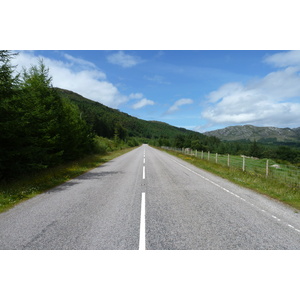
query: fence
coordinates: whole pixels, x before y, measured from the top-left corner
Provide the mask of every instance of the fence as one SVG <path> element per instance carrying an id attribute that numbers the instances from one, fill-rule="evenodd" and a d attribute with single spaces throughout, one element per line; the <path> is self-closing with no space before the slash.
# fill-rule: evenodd
<path id="1" fill-rule="evenodd" d="M 229 168 L 241 170 L 258 176 L 263 176 L 269 178 L 276 178 L 289 184 L 294 187 L 300 187 L 300 168 L 292 165 L 288 165 L 278 164 L 271 159 L 259 159 L 254 157 L 250 157 L 243 155 L 238 156 L 234 155 L 213 153 L 194 150 L 187 148 L 177 148 L 165 147 L 163 146 L 164 149 L 179 152 L 184 154 L 193 156 L 218 164 L 225 166 Z"/>

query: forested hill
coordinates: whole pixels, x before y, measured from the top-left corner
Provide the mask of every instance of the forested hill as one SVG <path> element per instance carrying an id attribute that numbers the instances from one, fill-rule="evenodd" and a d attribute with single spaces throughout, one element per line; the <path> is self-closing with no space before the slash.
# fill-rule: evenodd
<path id="1" fill-rule="evenodd" d="M 147 139 L 174 138 L 178 135 L 192 135 L 200 138 L 204 136 L 201 133 L 173 126 L 166 123 L 155 121 L 145 121 L 129 115 L 116 109 L 110 108 L 100 103 L 88 99 L 78 94 L 68 90 L 57 88 L 56 89 L 62 97 L 67 98 L 72 102 L 78 106 L 82 114 L 82 118 L 84 118 L 87 123 L 91 125 L 96 134 L 102 137 L 113 138 L 117 131 L 120 138 L 123 140 L 124 136 L 142 138 Z"/>

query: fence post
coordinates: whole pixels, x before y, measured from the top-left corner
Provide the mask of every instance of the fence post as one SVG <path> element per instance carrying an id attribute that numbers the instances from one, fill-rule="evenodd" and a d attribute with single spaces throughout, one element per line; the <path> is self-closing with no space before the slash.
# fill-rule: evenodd
<path id="1" fill-rule="evenodd" d="M 208 150 L 208 162 L 210 157 L 210 152 Z"/>
<path id="2" fill-rule="evenodd" d="M 216 163 L 218 163 L 218 153 L 216 153 Z"/>
<path id="3" fill-rule="evenodd" d="M 201 159 L 203 159 L 204 155 L 204 153 L 202 149 L 201 155 Z"/>
<path id="4" fill-rule="evenodd" d="M 197 157 L 197 150 L 195 150 L 195 157 Z"/>
<path id="5" fill-rule="evenodd" d="M 227 164 L 229 168 L 230 166 L 230 155 L 228 153 L 228 157 Z"/>
<path id="6" fill-rule="evenodd" d="M 243 156 L 243 165 L 242 170 L 245 171 L 245 156 Z"/>
<path id="7" fill-rule="evenodd" d="M 268 177 L 269 171 L 269 161 L 267 158 L 266 163 L 266 177 Z"/>

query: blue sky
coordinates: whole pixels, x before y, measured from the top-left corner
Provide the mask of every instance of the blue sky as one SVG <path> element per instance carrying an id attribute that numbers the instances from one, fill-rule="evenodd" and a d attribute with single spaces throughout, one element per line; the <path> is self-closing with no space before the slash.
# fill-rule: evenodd
<path id="1" fill-rule="evenodd" d="M 224 50 L 135 50 L 118 50 L 114 51 L 106 50 L 50 50 L 32 51 L 20 51 L 14 63 L 18 65 L 19 69 L 38 63 L 38 57 L 43 59 L 53 78 L 53 86 L 69 89 L 95 101 L 142 119 L 163 121 L 172 125 L 202 132 L 227 127 L 225 126 L 250 124 L 258 126 L 300 127 L 300 51 Z"/>

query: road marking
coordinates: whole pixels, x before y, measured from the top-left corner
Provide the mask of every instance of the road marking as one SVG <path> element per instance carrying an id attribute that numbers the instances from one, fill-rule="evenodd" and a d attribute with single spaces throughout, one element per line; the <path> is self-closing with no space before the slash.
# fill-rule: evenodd
<path id="1" fill-rule="evenodd" d="M 145 166 L 143 166 L 143 179 L 145 179 Z"/>
<path id="2" fill-rule="evenodd" d="M 279 218 L 273 215 L 272 216 L 273 218 L 279 221 L 281 221 Z"/>
<path id="3" fill-rule="evenodd" d="M 142 193 L 141 206 L 141 211 L 140 228 L 139 246 L 139 250 L 146 250 L 145 233 L 145 192 Z"/>
<path id="4" fill-rule="evenodd" d="M 216 186 L 228 193 L 238 198 L 263 212 L 267 213 L 269 213 L 264 210 L 259 208 L 259 207 L 248 201 L 236 194 L 228 190 L 220 185 L 209 179 L 203 176 L 187 167 L 182 164 L 171 158 L 171 160 L 175 162 L 175 163 L 188 170 L 194 174 L 198 176 Z M 282 223 L 284 224 L 291 228 L 300 233 L 300 230 L 289 224 L 285 222 Z M 279 221 L 282 221 L 279 218 L 271 214 L 270 214 L 273 218 Z"/>
<path id="5" fill-rule="evenodd" d="M 145 165 L 145 158 L 144 156 L 143 162 Z"/>

